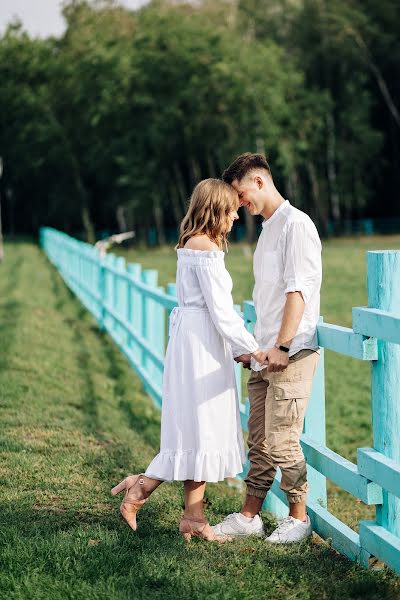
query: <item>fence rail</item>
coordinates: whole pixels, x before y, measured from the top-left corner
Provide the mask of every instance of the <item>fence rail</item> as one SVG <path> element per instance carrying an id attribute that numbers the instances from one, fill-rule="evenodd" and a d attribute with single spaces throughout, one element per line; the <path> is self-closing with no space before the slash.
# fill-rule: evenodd
<path id="1" fill-rule="evenodd" d="M 314 380 L 301 442 L 306 457 L 310 489 L 306 505 L 314 530 L 325 539 L 330 539 L 333 547 L 350 558 L 368 567 L 370 557 L 376 557 L 400 573 L 400 280 L 400 251 L 384 251 L 367 253 L 368 298 L 369 306 L 353 308 L 353 330 L 319 321 L 318 330 L 321 358 Z M 175 285 L 170 283 L 165 290 L 157 285 L 158 273 L 154 270 L 142 270 L 139 264 L 125 264 L 125 260 L 109 254 L 102 259 L 95 248 L 52 229 L 42 228 L 40 232 L 41 246 L 66 283 L 98 321 L 100 328 L 108 332 L 142 380 L 145 388 L 159 408 L 162 400 L 162 378 L 169 314 L 177 303 Z M 326 447 L 325 422 L 324 348 L 371 363 L 371 399 L 374 448 L 359 448 L 356 465 Z M 327 478 L 366 504 L 376 506 L 376 521 L 360 521 L 358 534 L 328 511 L 326 485 Z M 287 499 L 279 486 L 279 471 L 264 507 L 279 517 L 287 515 Z M 243 317 L 249 330 L 253 330 L 256 317 L 253 302 L 244 302 Z M 241 426 L 246 430 L 249 407 L 248 400 L 240 397 Z M 238 389 L 241 394 L 241 369 L 236 367 Z"/>

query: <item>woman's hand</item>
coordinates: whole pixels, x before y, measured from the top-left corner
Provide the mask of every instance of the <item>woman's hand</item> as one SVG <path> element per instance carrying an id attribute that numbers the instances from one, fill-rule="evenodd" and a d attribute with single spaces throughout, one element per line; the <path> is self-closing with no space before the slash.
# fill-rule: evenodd
<path id="1" fill-rule="evenodd" d="M 266 361 L 267 353 L 268 352 L 260 349 L 259 349 L 251 354 L 251 356 L 259 363 L 266 366 L 269 363 L 267 362 Z"/>

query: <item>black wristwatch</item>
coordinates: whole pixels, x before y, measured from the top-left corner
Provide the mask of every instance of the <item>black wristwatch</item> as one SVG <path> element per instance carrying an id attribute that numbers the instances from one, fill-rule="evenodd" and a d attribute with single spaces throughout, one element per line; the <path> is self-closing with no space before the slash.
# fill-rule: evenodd
<path id="1" fill-rule="evenodd" d="M 289 348 L 282 345 L 276 344 L 275 343 L 275 348 L 277 348 L 277 349 L 286 353 L 288 353 L 290 349 Z"/>

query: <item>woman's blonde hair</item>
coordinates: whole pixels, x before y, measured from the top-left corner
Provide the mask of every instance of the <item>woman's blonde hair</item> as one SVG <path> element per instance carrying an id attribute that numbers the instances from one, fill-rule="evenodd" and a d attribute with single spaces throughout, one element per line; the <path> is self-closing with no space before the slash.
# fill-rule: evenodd
<path id="1" fill-rule="evenodd" d="M 180 226 L 180 231 L 179 240 L 176 248 L 183 248 L 188 240 L 194 236 L 204 234 L 206 235 L 221 248 L 227 244 L 228 228 L 228 217 L 229 213 L 239 208 L 239 199 L 236 190 L 230 185 L 218 179 L 209 178 L 199 182 L 194 189 L 191 197 L 188 210 Z"/>

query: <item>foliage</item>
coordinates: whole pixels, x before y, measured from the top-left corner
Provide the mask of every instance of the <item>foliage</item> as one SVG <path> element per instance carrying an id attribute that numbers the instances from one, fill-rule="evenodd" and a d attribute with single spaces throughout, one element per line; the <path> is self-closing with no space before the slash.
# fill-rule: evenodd
<path id="1" fill-rule="evenodd" d="M 330 219 L 396 215 L 399 184 L 399 89 L 396 75 L 400 54 L 396 33 L 400 21 L 393 1 L 356 3 L 345 0 L 283 0 L 231 0 L 192 2 L 154 0 L 138 11 L 128 11 L 109 1 L 70 0 L 63 5 L 67 28 L 61 39 L 31 39 L 18 24 L 11 25 L 0 40 L 0 152 L 5 164 L 2 184 L 5 230 L 35 231 L 38 225 L 52 225 L 71 232 L 84 230 L 93 239 L 93 230 L 135 228 L 139 238 L 151 226 L 156 226 L 159 242 L 165 241 L 165 229 L 177 227 L 184 213 L 191 190 L 200 177 L 218 176 L 235 155 L 246 150 L 267 152 L 278 187 L 297 206 L 309 212 L 324 233 Z"/>

